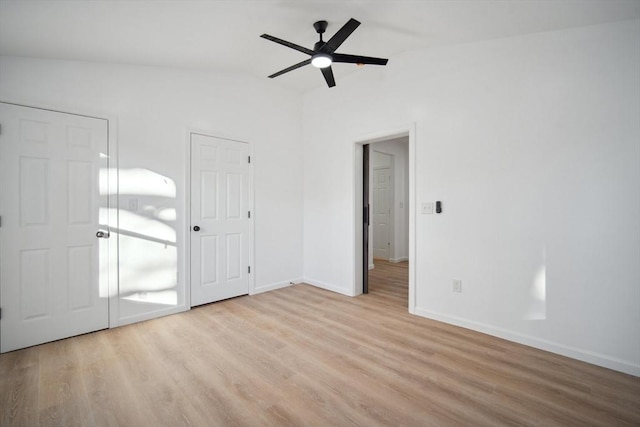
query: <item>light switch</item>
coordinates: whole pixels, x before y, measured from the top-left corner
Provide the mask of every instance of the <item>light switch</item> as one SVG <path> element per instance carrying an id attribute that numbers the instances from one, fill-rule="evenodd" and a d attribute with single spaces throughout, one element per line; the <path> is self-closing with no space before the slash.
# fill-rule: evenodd
<path id="1" fill-rule="evenodd" d="M 422 205 L 421 213 L 424 214 L 433 214 L 434 212 L 434 203 L 432 202 L 423 202 Z"/>

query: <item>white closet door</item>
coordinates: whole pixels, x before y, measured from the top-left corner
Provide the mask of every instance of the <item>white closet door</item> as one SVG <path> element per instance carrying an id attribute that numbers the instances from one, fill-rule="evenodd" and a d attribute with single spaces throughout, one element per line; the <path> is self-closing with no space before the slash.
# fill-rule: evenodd
<path id="1" fill-rule="evenodd" d="M 249 183 L 248 144 L 199 134 L 191 134 L 191 306 L 199 305 L 246 294 L 249 290 L 249 232 L 250 228 L 249 209 Z"/>
<path id="2" fill-rule="evenodd" d="M 393 202 L 393 188 L 391 182 L 391 168 L 381 168 L 379 169 L 374 169 L 373 179 L 373 256 L 378 259 L 389 260 L 391 253 L 391 210 Z"/>
<path id="3" fill-rule="evenodd" d="M 0 103 L 0 213 L 2 222 L 0 229 L 0 302 L 2 310 L 0 325 L 1 352 L 30 346 L 108 327 L 108 300 L 107 283 L 108 257 L 107 224 L 100 224 L 100 215 L 106 218 L 107 191 L 100 192 L 100 172 L 108 180 L 108 145 L 106 120 Z M 96 237 L 101 228 L 106 231 L 103 239 Z"/>

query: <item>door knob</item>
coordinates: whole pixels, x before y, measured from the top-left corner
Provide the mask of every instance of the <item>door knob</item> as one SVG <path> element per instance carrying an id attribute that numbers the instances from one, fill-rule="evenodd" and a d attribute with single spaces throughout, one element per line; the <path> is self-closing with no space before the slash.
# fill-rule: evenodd
<path id="1" fill-rule="evenodd" d="M 96 235 L 97 238 L 109 238 L 110 236 L 110 235 L 108 231 L 103 231 L 101 230 L 97 232 Z"/>
<path id="2" fill-rule="evenodd" d="M 193 230 L 197 232 L 198 231 L 200 231 L 200 227 L 196 225 L 196 226 L 193 227 Z"/>

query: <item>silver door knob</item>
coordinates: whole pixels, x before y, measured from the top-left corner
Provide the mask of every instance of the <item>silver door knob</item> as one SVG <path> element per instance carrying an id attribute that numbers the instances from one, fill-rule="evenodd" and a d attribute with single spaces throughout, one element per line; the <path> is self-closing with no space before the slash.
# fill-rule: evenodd
<path id="1" fill-rule="evenodd" d="M 196 226 L 193 227 L 193 230 L 197 232 L 198 231 L 200 231 L 200 227 L 196 225 Z"/>
<path id="2" fill-rule="evenodd" d="M 97 232 L 96 235 L 97 238 L 105 238 L 105 239 L 109 238 L 110 235 L 108 231 L 103 231 L 101 230 Z"/>

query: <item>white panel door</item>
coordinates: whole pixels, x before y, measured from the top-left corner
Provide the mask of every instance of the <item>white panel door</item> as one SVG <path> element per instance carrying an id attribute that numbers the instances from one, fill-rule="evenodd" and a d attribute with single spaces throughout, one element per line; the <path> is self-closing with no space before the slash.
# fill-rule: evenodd
<path id="1" fill-rule="evenodd" d="M 191 307 L 246 294 L 249 290 L 249 251 L 250 239 L 249 198 L 250 184 L 249 179 L 248 144 L 240 142 L 191 133 L 191 286 Z"/>
<path id="2" fill-rule="evenodd" d="M 373 243 L 373 254 L 374 258 L 390 260 L 391 214 L 391 208 L 393 199 L 392 192 L 393 190 L 391 182 L 391 168 L 381 168 L 379 169 L 374 169 L 373 178 Z"/>
<path id="3" fill-rule="evenodd" d="M 96 233 L 103 228 L 108 239 L 106 220 L 100 222 L 100 217 L 107 214 L 107 191 L 100 192 L 100 173 L 108 180 L 107 121 L 100 119 L 0 103 L 0 213 L 2 220 L 0 231 L 0 301 L 2 312 L 0 323 L 0 346 L 2 352 L 18 349 L 108 327 L 108 293 L 107 289 L 108 241 L 97 237 Z"/>

